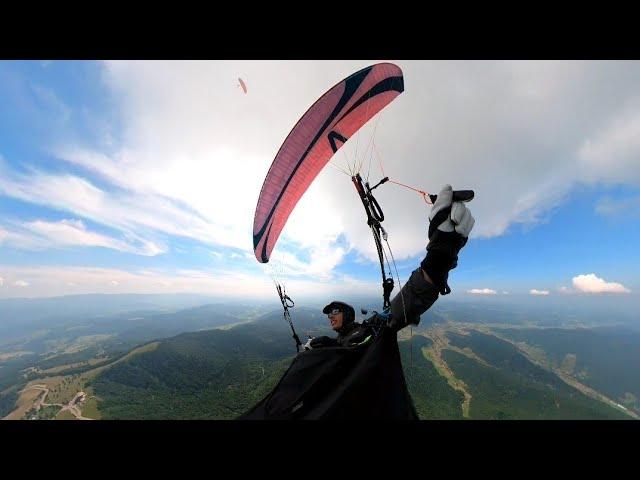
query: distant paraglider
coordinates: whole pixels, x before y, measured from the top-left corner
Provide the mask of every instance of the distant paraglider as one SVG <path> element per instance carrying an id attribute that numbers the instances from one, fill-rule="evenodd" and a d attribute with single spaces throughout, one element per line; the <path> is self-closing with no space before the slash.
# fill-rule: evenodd
<path id="1" fill-rule="evenodd" d="M 239 84 L 239 85 L 242 89 L 245 94 L 247 94 L 247 87 L 244 81 L 240 78 L 238 78 Z"/>

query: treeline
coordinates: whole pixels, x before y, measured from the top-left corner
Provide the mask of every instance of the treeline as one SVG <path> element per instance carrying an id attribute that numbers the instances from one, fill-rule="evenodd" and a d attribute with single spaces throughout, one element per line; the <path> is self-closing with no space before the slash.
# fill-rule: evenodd
<path id="1" fill-rule="evenodd" d="M 15 408 L 15 404 L 18 398 L 18 394 L 19 388 L 17 386 L 7 391 L 0 393 L 0 418 L 5 416 L 12 412 Z"/>
<path id="2" fill-rule="evenodd" d="M 138 356 L 109 370 L 91 382 L 95 394 L 101 398 L 100 409 L 104 419 L 234 419 L 249 409 L 272 389 L 288 366 L 290 360 L 255 363 L 247 363 L 237 360 L 226 361 L 223 365 L 203 363 L 199 360 L 174 358 L 166 362 L 174 364 L 168 369 L 161 358 L 142 359 L 151 353 Z M 179 372 L 184 365 L 185 371 Z"/>
<path id="3" fill-rule="evenodd" d="M 139 354 L 105 371 L 91 382 L 95 394 L 102 399 L 100 409 L 103 418 L 132 419 L 232 419 L 247 411 L 273 388 L 291 361 L 291 349 L 250 337 L 238 342 L 237 332 L 214 331 L 180 335 L 162 343 L 155 350 Z"/>

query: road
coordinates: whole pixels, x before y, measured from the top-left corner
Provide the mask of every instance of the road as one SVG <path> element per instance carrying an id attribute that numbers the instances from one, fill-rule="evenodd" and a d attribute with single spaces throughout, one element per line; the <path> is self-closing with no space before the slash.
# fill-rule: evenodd
<path id="1" fill-rule="evenodd" d="M 82 413 L 78 405 L 82 403 L 87 397 L 86 393 L 81 391 L 76 393 L 73 399 L 66 404 L 52 403 L 44 403 L 49 393 L 49 389 L 47 385 L 39 384 L 30 386 L 29 389 L 35 389 L 43 392 L 41 396 L 36 401 L 33 407 L 38 411 L 41 407 L 52 406 L 62 407 L 58 413 L 65 411 L 69 411 L 77 420 L 94 420 L 90 418 L 82 416 Z"/>

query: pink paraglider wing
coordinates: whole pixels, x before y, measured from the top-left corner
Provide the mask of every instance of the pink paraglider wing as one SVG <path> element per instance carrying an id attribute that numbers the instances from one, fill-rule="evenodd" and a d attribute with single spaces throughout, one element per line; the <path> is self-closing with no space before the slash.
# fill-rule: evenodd
<path id="1" fill-rule="evenodd" d="M 336 85 L 315 102 L 296 124 L 279 150 L 268 172 L 260 193 L 254 218 L 253 235 L 254 252 L 258 262 L 267 263 L 277 240 L 292 210 L 314 179 L 331 158 L 349 138 L 378 112 L 396 98 L 405 89 L 401 68 L 391 63 L 381 63 L 363 69 L 353 74 Z"/>
<path id="2" fill-rule="evenodd" d="M 240 85 L 246 95 L 247 92 L 247 88 L 245 82 L 240 78 L 238 78 Z"/>

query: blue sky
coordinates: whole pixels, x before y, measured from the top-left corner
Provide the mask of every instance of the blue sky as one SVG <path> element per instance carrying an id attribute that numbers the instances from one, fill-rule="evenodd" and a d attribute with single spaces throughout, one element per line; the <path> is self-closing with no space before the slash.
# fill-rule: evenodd
<path id="1" fill-rule="evenodd" d="M 287 281 L 290 291 L 312 299 L 346 292 L 377 293 L 379 272 L 365 218 L 351 182 L 336 169 L 325 168 L 292 215 L 275 250 L 273 265 L 265 268 L 252 257 L 251 232 L 255 202 L 268 167 L 290 128 L 318 96 L 346 75 L 373 62 L 120 62 L 0 61 L 0 260 L 0 298 L 60 295 L 78 293 L 154 293 L 187 292 L 268 298 L 274 294 L 270 274 Z M 336 157 L 336 165 L 357 157 L 371 158 L 365 146 L 374 134 L 389 177 L 434 192 L 445 183 L 476 190 L 476 198 L 469 206 L 478 223 L 450 281 L 455 296 L 532 294 L 565 296 L 570 303 L 581 295 L 638 295 L 640 225 L 640 63 L 631 62 L 396 62 L 405 73 L 406 91 Z M 425 255 L 428 208 L 417 194 L 389 183 L 378 190 L 402 281 Z M 246 96 L 236 84 L 239 76 L 249 85 Z M 382 176 L 374 163 L 371 178 Z"/>

